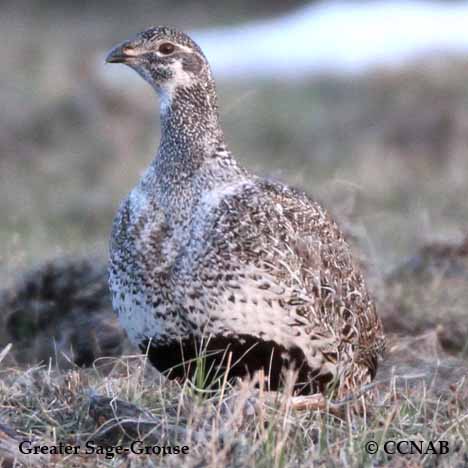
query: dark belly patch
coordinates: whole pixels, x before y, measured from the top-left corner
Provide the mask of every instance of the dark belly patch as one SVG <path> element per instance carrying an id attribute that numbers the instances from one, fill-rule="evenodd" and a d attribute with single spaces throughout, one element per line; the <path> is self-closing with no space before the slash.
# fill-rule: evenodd
<path id="1" fill-rule="evenodd" d="M 317 370 L 312 370 L 306 363 L 305 355 L 299 347 L 286 348 L 272 341 L 265 341 L 249 335 L 241 335 L 236 337 L 222 336 L 213 336 L 202 345 L 193 337 L 166 345 L 160 345 L 147 339 L 140 344 L 141 351 L 147 354 L 150 361 L 157 369 L 171 379 L 176 378 L 181 379 L 193 377 L 197 366 L 196 361 L 197 357 L 203 357 L 205 373 L 208 377 L 208 381 L 222 380 L 231 354 L 230 360 L 231 364 L 228 376 L 231 380 L 237 377 L 243 378 L 254 375 L 259 370 L 263 369 L 268 382 L 266 388 L 276 390 L 282 383 L 285 371 L 290 368 L 295 369 L 297 373 L 296 393 L 314 393 L 321 390 L 328 382 L 323 379 L 317 380 Z"/>

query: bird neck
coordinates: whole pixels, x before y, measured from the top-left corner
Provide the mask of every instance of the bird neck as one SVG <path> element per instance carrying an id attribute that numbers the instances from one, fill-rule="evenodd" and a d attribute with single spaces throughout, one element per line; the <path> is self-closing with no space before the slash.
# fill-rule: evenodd
<path id="1" fill-rule="evenodd" d="M 171 208 L 180 203 L 187 204 L 187 198 L 191 199 L 190 204 L 196 202 L 197 194 L 211 189 L 218 183 L 235 179 L 244 172 L 225 148 L 223 133 L 219 123 L 217 101 L 214 84 L 209 82 L 185 87 L 176 88 L 172 96 L 161 96 L 161 140 L 159 149 L 148 174 L 145 185 L 161 202 Z"/>
<path id="2" fill-rule="evenodd" d="M 188 176 L 199 168 L 206 160 L 212 156 L 216 149 L 223 141 L 223 135 L 219 122 L 217 100 L 213 83 L 196 83 L 189 87 L 176 87 L 172 93 L 161 93 L 161 141 L 156 161 L 160 170 L 169 171 L 176 168 L 181 176 Z"/>

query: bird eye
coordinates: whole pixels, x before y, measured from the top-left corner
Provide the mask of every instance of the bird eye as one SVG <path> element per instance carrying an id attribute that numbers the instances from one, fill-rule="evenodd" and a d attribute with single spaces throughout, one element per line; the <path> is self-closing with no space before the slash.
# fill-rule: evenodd
<path id="1" fill-rule="evenodd" d="M 164 43 L 160 45 L 158 49 L 159 52 L 165 55 L 168 55 L 175 51 L 175 46 L 171 43 Z"/>

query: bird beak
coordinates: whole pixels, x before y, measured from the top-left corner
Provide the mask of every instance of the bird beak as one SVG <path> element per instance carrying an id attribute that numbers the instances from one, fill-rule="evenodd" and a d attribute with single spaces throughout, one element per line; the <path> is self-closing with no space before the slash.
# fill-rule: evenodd
<path id="1" fill-rule="evenodd" d="M 106 56 L 105 63 L 128 63 L 132 59 L 137 57 L 141 52 L 137 46 L 131 41 L 126 41 L 114 47 Z"/>

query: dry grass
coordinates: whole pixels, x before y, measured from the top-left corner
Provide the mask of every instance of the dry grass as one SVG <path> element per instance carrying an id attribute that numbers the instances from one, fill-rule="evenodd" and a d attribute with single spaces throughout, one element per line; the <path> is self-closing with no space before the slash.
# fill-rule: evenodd
<path id="1" fill-rule="evenodd" d="M 460 357 L 468 357 L 468 324 L 467 320 L 468 300 L 468 236 L 459 244 L 441 243 L 429 244 L 420 249 L 417 253 L 392 272 L 386 280 L 386 297 L 385 302 L 381 304 L 380 310 L 382 318 L 386 326 L 386 330 L 406 335 L 414 335 L 429 330 L 436 329 L 440 343 L 448 352 L 460 353 Z"/>
<path id="2" fill-rule="evenodd" d="M 189 447 L 188 455 L 144 456 L 134 454 L 107 459 L 103 455 L 48 456 L 43 459 L 55 466 L 138 466 L 263 466 L 288 467 L 321 464 L 328 466 L 380 466 L 390 462 L 392 466 L 463 466 L 467 462 L 465 450 L 468 434 L 468 371 L 455 360 L 439 360 L 443 356 L 434 354 L 432 336 L 393 346 L 372 390 L 374 403 L 366 403 L 364 416 L 345 410 L 343 419 L 321 412 L 296 412 L 292 410 L 287 392 L 275 394 L 262 393 L 245 383 L 211 392 L 198 388 L 193 381 L 183 385 L 165 380 L 147 367 L 145 357 L 131 357 L 114 360 L 113 371 L 103 375 L 98 368 L 72 370 L 65 373 L 51 369 L 35 367 L 24 372 L 17 369 L 1 369 L 0 397 L 3 420 L 22 431 L 17 437 L 35 438 L 37 444 L 54 445 L 60 442 L 84 446 L 89 439 L 103 446 L 127 445 L 136 439 L 146 440 L 146 445 L 185 445 Z M 381 450 L 375 455 L 366 454 L 365 443 L 372 440 L 382 446 L 387 441 L 448 441 L 450 452 L 445 455 L 388 456 Z M 414 360 L 403 369 L 399 364 L 401 357 L 409 352 Z M 38 456 L 22 457 L 27 467 L 39 461 Z M 9 440 L 9 449 L 17 454 L 17 438 Z"/>

